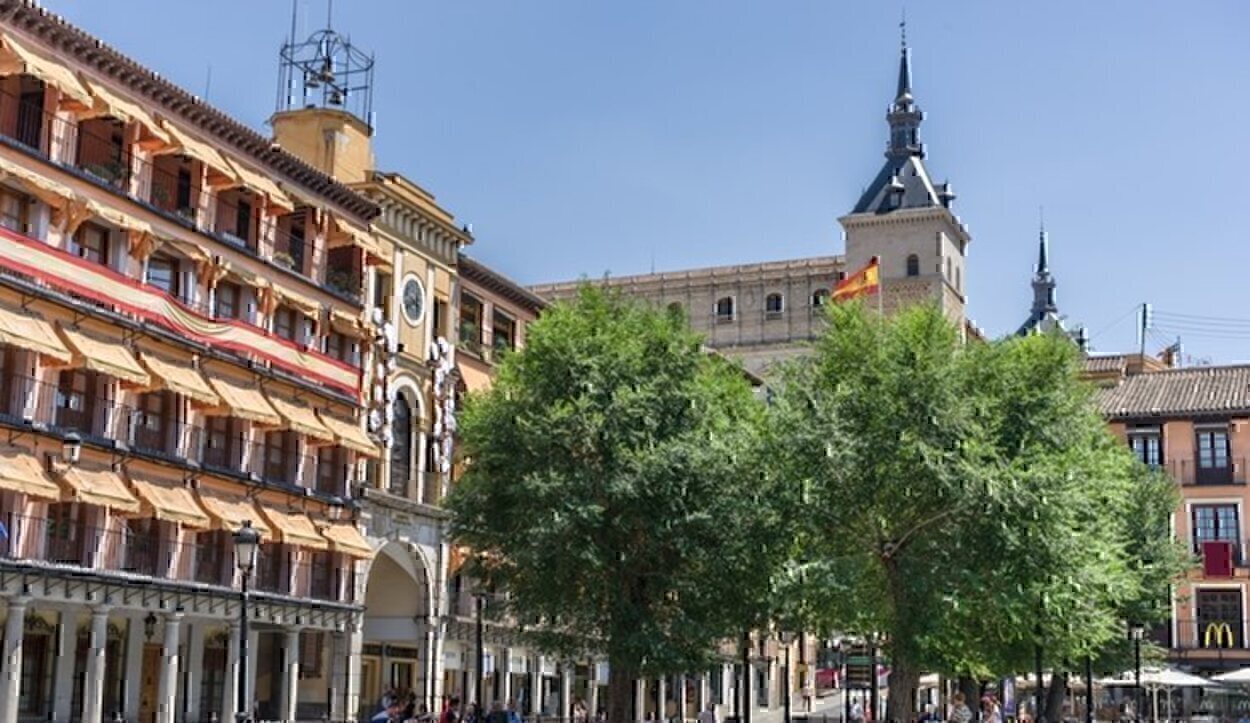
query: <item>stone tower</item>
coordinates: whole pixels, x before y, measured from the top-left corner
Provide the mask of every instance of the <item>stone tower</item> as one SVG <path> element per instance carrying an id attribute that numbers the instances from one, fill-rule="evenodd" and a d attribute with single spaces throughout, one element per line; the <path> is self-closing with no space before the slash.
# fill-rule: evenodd
<path id="1" fill-rule="evenodd" d="M 925 116 L 913 98 L 910 53 L 904 33 L 900 56 L 896 96 L 885 117 L 890 129 L 884 165 L 850 213 L 838 219 L 844 229 L 848 275 L 865 266 L 875 255 L 880 261 L 882 303 L 887 312 L 913 302 L 936 301 L 958 324 L 964 323 L 965 291 L 965 257 L 970 235 L 951 209 L 955 196 L 948 182 L 935 185 L 924 163 L 925 149 L 919 138 L 919 127 Z"/>

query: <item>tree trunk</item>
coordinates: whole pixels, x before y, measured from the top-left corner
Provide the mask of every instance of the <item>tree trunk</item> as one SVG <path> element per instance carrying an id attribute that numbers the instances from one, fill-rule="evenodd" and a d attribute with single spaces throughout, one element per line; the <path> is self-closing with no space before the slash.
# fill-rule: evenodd
<path id="1" fill-rule="evenodd" d="M 894 654 L 891 661 L 887 704 L 884 716 L 878 716 L 878 720 L 896 723 L 910 723 L 914 716 L 915 704 L 920 675 L 919 670 L 911 661 Z"/>
<path id="2" fill-rule="evenodd" d="M 635 681 L 638 675 L 637 665 L 631 664 L 627 661 L 609 659 L 609 669 L 606 712 L 607 716 L 607 723 L 630 723 L 634 720 L 641 720 L 641 712 L 636 716 L 631 716 L 631 709 L 633 702 Z"/>
<path id="3" fill-rule="evenodd" d="M 1044 717 L 1046 721 L 1056 723 L 1063 720 L 1063 706 L 1066 698 L 1068 678 L 1068 673 L 1064 672 L 1052 671 L 1052 679 L 1046 697 L 1046 703 Z"/>

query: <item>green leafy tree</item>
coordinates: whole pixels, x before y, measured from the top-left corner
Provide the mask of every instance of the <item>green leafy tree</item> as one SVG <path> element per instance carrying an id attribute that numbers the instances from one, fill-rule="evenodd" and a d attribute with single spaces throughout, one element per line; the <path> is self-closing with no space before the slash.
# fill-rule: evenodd
<path id="1" fill-rule="evenodd" d="M 1078 659 L 1123 640 L 1126 615 L 1147 622 L 1182 563 L 1166 532 L 1176 493 L 1150 477 L 1108 432 L 1091 401 L 1091 390 L 1077 379 L 1077 356 L 1069 343 L 1055 336 L 1034 336 L 989 343 L 961 343 L 957 329 L 936 309 L 922 305 L 886 319 L 855 304 L 831 307 L 829 329 L 816 344 L 814 354 L 788 368 L 772 409 L 771 440 L 778 477 L 802 488 L 811 503 L 804 524 L 796 594 L 804 597 L 809 624 L 830 630 L 883 633 L 891 667 L 889 710 L 895 720 L 910 716 L 921 670 L 979 678 L 1031 669 L 1035 646 L 1043 644 L 1052 660 Z"/>
<path id="2" fill-rule="evenodd" d="M 764 411 L 740 369 L 706 352 L 680 316 L 636 305 L 606 291 L 586 286 L 572 303 L 556 304 L 530 325 L 524 349 L 503 358 L 490 391 L 469 397 L 460 426 L 468 467 L 448 500 L 453 540 L 474 550 L 472 574 L 503 597 L 528 638 L 549 654 L 575 656 L 593 650 L 609 659 L 608 719 L 614 723 L 629 721 L 633 681 L 641 674 L 665 674 L 706 668 L 720 643 L 765 618 L 769 581 L 784 550 L 776 543 L 781 519 L 769 482 L 758 463 L 758 434 Z"/>

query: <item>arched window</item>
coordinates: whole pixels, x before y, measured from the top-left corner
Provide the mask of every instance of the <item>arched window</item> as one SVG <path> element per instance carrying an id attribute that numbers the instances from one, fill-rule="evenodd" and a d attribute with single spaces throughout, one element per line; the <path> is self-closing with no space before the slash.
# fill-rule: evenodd
<path id="1" fill-rule="evenodd" d="M 735 309 L 733 297 L 727 296 L 717 300 L 715 308 L 716 319 L 718 323 L 726 323 L 734 321 Z"/>
<path id="2" fill-rule="evenodd" d="M 906 276 L 911 277 L 915 277 L 920 275 L 920 268 L 919 259 L 916 254 L 912 254 L 907 257 L 906 264 Z"/>
<path id="3" fill-rule="evenodd" d="M 765 303 L 765 313 L 767 318 L 779 318 L 784 310 L 784 300 L 782 295 L 778 293 L 771 293 L 766 296 Z"/>
<path id="4" fill-rule="evenodd" d="M 829 289 L 821 288 L 813 292 L 811 301 L 811 305 L 814 313 L 817 313 L 819 309 L 823 308 L 829 301 L 831 293 Z"/>
<path id="5" fill-rule="evenodd" d="M 414 440 L 413 435 L 412 410 L 404 395 L 399 394 L 393 404 L 392 439 L 389 491 L 393 494 L 406 496 L 408 492 L 408 483 L 412 477 Z"/>

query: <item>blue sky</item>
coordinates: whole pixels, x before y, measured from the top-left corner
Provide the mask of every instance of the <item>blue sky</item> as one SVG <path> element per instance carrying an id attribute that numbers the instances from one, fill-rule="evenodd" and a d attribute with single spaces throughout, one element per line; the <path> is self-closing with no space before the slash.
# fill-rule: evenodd
<path id="1" fill-rule="evenodd" d="M 624 3 L 569 0 L 338 0 L 334 27 L 377 55 L 375 99 L 378 165 L 416 179 L 476 232 L 472 254 L 524 283 L 836 253 L 843 249 L 837 220 L 880 166 L 896 69 L 901 1 L 632 0 Z M 920 130 L 933 176 L 951 181 L 959 196 L 955 208 L 973 232 L 967 276 L 971 317 L 993 335 L 1012 331 L 1026 315 L 1039 212 L 1044 205 L 1061 310 L 1090 329 L 1096 349 L 1110 351 L 1134 347 L 1133 305 L 1151 301 L 1159 320 L 1147 348 L 1156 349 L 1180 332 L 1188 354 L 1220 362 L 1250 359 L 1250 326 L 1196 317 L 1250 318 L 1250 308 L 1237 302 L 1250 261 L 1243 181 L 1250 163 L 1248 76 L 1250 4 L 1233 0 L 1181 3 L 1158 0 L 911 1 L 907 8 L 917 100 L 929 116 Z M 203 93 L 211 64 L 210 102 L 260 130 L 274 109 L 278 48 L 290 29 L 290 1 L 44 0 L 44 5 L 194 92 Z M 299 0 L 301 36 L 325 24 L 326 0 Z"/>

